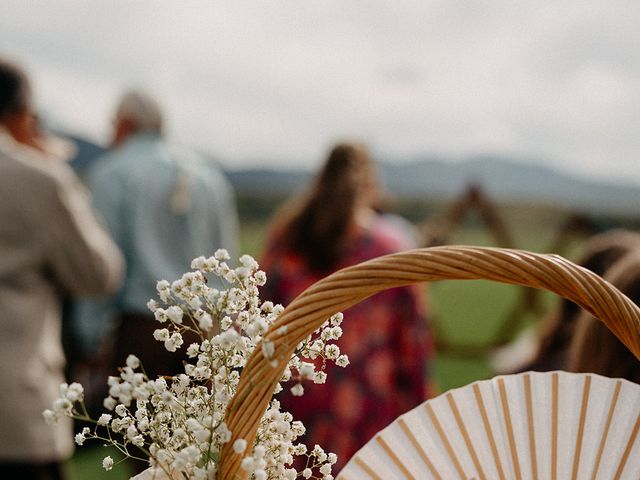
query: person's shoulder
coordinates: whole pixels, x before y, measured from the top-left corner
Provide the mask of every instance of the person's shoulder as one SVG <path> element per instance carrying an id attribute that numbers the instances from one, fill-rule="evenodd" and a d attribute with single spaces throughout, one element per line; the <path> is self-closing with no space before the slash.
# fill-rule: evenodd
<path id="1" fill-rule="evenodd" d="M 17 202 L 23 204 L 25 212 L 31 212 L 33 218 L 45 223 L 51 220 L 51 213 L 57 211 L 58 208 L 66 209 L 79 198 L 85 198 L 86 190 L 79 178 L 68 164 L 58 159 L 54 159 L 36 151 L 23 153 L 18 158 L 14 157 L 10 169 L 4 169 L 0 179 L 0 188 L 7 193 L 10 203 Z M 28 206 L 23 203 L 28 199 Z"/>
<path id="2" fill-rule="evenodd" d="M 73 181 L 76 177 L 70 166 L 65 162 L 48 156 L 35 150 L 26 148 L 22 148 L 18 151 L 10 152 L 4 151 L 0 151 L 0 156 L 4 157 L 3 174 L 8 181 L 16 181 L 23 185 L 26 183 L 31 183 L 43 187 L 49 186 L 53 187 Z"/>
<path id="3" fill-rule="evenodd" d="M 171 157 L 182 166 L 199 170 L 202 170 L 216 174 L 221 174 L 223 169 L 221 165 L 214 157 L 194 148 L 180 144 L 174 143 L 167 143 L 167 149 Z"/>
<path id="4" fill-rule="evenodd" d="M 131 182 L 135 182 L 137 177 L 136 172 L 141 168 L 146 168 L 146 162 L 144 161 L 145 151 L 133 142 L 128 142 L 123 145 L 113 149 L 99 156 L 88 168 L 86 174 L 86 178 L 88 182 L 93 188 L 97 185 L 108 183 L 125 184 Z"/>
<path id="5" fill-rule="evenodd" d="M 114 175 L 126 168 L 126 155 L 122 155 L 122 151 L 114 150 L 105 153 L 96 158 L 87 169 L 87 173 L 86 174 L 88 178 L 94 177 Z"/>
<path id="6" fill-rule="evenodd" d="M 230 182 L 221 164 L 212 156 L 192 148 L 179 145 L 173 145 L 169 150 L 171 155 L 176 161 L 179 167 L 195 174 L 195 177 L 199 183 L 206 184 L 210 184 L 218 188 L 223 188 L 230 187 Z"/>

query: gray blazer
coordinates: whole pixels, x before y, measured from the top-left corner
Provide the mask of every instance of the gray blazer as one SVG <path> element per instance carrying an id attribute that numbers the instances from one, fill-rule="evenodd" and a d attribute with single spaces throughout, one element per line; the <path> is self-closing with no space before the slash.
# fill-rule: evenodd
<path id="1" fill-rule="evenodd" d="M 41 414 L 58 397 L 58 386 L 63 380 L 64 357 L 61 344 L 61 293 L 89 296 L 111 293 L 119 287 L 124 263 L 120 252 L 93 215 L 83 188 L 68 165 L 15 142 L 0 129 L 0 462 L 45 462 L 61 460 L 69 456 L 73 451 L 71 421 L 64 421 L 54 427 L 45 423 Z"/>

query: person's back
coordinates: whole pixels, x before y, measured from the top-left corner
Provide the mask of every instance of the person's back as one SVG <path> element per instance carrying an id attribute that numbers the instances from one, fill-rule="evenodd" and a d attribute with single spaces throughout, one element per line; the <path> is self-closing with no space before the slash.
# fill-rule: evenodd
<path id="1" fill-rule="evenodd" d="M 432 352 L 424 302 L 418 287 L 402 287 L 381 292 L 344 312 L 343 336 L 337 343 L 341 353 L 347 354 L 351 363 L 345 371 L 329 361 L 326 366 L 326 383 L 319 385 L 304 383 L 305 395 L 299 399 L 286 392 L 278 395 L 284 410 L 290 411 L 295 419 L 303 421 L 307 432 L 303 442 L 311 446 L 315 443 L 338 455 L 338 469 L 378 431 L 406 411 L 416 406 L 428 396 L 428 362 Z M 360 146 L 344 144 L 334 148 L 309 195 L 297 206 L 286 208 L 275 228 L 261 263 L 267 275 L 267 282 L 262 291 L 263 299 L 286 305 L 305 288 L 335 270 L 379 256 L 402 250 L 409 241 L 400 237 L 392 225 L 370 208 L 376 196 L 373 167 L 366 151 Z"/>
<path id="2" fill-rule="evenodd" d="M 92 214 L 86 197 L 70 167 L 44 150 L 44 138 L 29 121 L 33 114 L 28 100 L 7 110 L 6 100 L 15 92 L 16 80 L 22 78 L 17 68 L 0 60 L 0 380 L 3 386 L 0 390 L 0 478 L 61 479 L 60 465 L 72 452 L 70 423 L 63 422 L 54 427 L 46 425 L 42 413 L 58 397 L 58 386 L 63 380 L 64 355 L 61 342 L 62 294 L 95 295 L 110 293 L 119 286 L 122 262 L 119 252 Z"/>
<path id="3" fill-rule="evenodd" d="M 127 259 L 127 273 L 125 283 L 119 302 L 120 307 L 129 311 L 146 311 L 146 302 L 155 295 L 155 286 L 159 279 L 175 280 L 188 268 L 193 258 L 212 252 L 221 247 L 233 250 L 236 242 L 236 217 L 231 188 L 214 163 L 193 152 L 170 145 L 159 136 L 151 134 L 139 134 L 127 141 L 122 147 L 100 159 L 88 174 L 88 182 L 96 206 L 105 216 L 111 230 L 124 251 Z"/>

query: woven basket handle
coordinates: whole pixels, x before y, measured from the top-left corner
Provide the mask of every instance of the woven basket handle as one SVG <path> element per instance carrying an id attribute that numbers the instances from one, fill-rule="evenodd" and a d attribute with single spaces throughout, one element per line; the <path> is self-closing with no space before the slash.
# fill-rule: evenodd
<path id="1" fill-rule="evenodd" d="M 539 254 L 518 250 L 482 247 L 447 246 L 414 250 L 380 257 L 339 271 L 317 282 L 293 300 L 264 337 L 275 344 L 275 355 L 267 360 L 258 346 L 249 360 L 241 376 L 237 392 L 229 404 L 226 422 L 233 436 L 222 451 L 218 478 L 228 480 L 246 477 L 240 467 L 241 455 L 235 453 L 231 447 L 237 438 L 245 438 L 250 446 L 253 442 L 260 420 L 265 412 L 275 387 L 296 346 L 324 323 L 327 318 L 382 290 L 421 282 L 451 279 L 484 279 L 548 290 L 574 302 L 599 319 L 640 359 L 640 309 L 617 289 L 593 273 L 557 255 Z"/>

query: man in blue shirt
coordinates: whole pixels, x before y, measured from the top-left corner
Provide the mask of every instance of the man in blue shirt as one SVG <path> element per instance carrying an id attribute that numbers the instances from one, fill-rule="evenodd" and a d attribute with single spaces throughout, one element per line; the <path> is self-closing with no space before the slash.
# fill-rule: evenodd
<path id="1" fill-rule="evenodd" d="M 162 111 L 156 100 L 144 92 L 130 91 L 123 96 L 116 113 L 112 151 L 94 163 L 87 174 L 87 180 L 97 210 L 102 214 L 113 237 L 124 253 L 127 269 L 124 285 L 120 292 L 108 302 L 79 302 L 75 310 L 75 326 L 86 352 L 95 352 L 112 327 L 118 328 L 116 364 L 121 365 L 129 352 L 138 355 L 150 377 L 159 374 L 176 374 L 173 370 L 180 367 L 179 356 L 163 351 L 162 344 L 153 340 L 152 333 L 159 326 L 146 306 L 149 299 L 157 297 L 156 282 L 161 279 L 173 281 L 189 270 L 192 258 L 211 255 L 218 248 L 235 249 L 237 238 L 237 215 L 233 191 L 216 164 L 193 151 L 170 144 L 164 139 Z"/>

